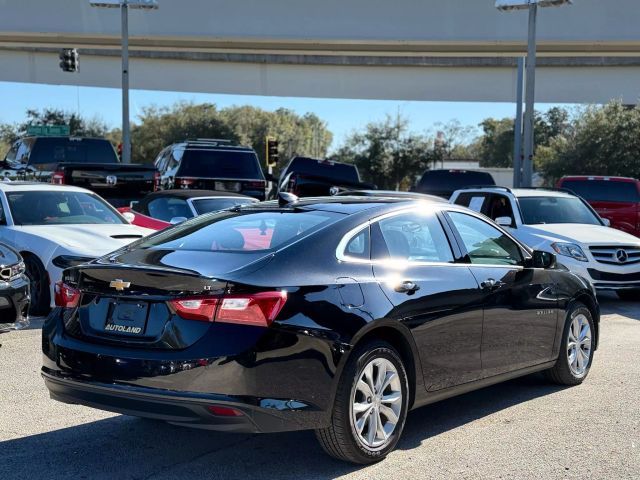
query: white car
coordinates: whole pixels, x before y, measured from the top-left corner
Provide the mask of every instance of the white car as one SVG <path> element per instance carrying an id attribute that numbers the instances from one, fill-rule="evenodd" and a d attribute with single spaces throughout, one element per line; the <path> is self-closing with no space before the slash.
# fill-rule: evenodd
<path id="1" fill-rule="evenodd" d="M 61 279 L 62 271 L 66 268 L 92 260 L 152 233 L 152 230 L 131 225 L 112 207 L 103 199 L 89 190 L 68 186 L 60 186 L 41 183 L 9 182 L 0 182 L 0 240 L 20 252 L 23 257 L 31 284 L 31 315 L 45 315 L 54 302 L 53 287 Z"/>
<path id="2" fill-rule="evenodd" d="M 640 300 L 640 238 L 608 227 L 606 222 L 581 198 L 564 191 L 549 189 L 511 189 L 500 187 L 481 187 L 458 190 L 452 196 L 449 202 L 468 207 L 483 214 L 510 230 L 515 237 L 535 250 L 549 251 L 557 255 L 558 263 L 592 283 L 597 290 L 614 290 L 622 300 Z"/>

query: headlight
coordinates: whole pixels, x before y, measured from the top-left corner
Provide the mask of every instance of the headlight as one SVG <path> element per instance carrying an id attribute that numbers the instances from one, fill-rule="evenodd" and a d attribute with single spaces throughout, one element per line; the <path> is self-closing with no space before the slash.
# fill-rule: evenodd
<path id="1" fill-rule="evenodd" d="M 22 262 L 18 263 L 18 264 L 0 269 L 0 280 L 9 281 L 24 273 L 25 271 L 25 264 Z"/>
<path id="2" fill-rule="evenodd" d="M 551 246 L 557 254 L 570 257 L 583 262 L 587 262 L 589 261 L 581 247 L 575 244 L 567 243 L 553 243 Z"/>
<path id="3" fill-rule="evenodd" d="M 64 269 L 76 266 L 93 261 L 96 258 L 90 257 L 84 257 L 76 256 L 62 255 L 57 257 L 52 260 L 53 265 L 59 268 Z"/>

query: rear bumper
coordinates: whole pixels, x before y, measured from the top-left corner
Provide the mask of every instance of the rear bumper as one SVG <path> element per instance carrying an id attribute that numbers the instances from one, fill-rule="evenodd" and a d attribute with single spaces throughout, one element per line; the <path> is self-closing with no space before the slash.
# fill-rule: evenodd
<path id="1" fill-rule="evenodd" d="M 30 301 L 29 292 L 29 284 L 28 280 L 25 276 L 21 276 L 11 282 L 0 282 L 0 332 L 10 330 L 26 328 L 29 324 L 27 315 Z"/>
<path id="2" fill-rule="evenodd" d="M 304 417 L 309 417 L 306 413 L 296 412 L 295 407 L 304 405 L 270 399 L 242 398 L 221 395 L 173 391 L 85 381 L 61 375 L 44 367 L 41 372 L 52 399 L 65 403 L 78 404 L 122 414 L 160 420 L 182 426 L 220 431 L 244 433 L 260 433 L 286 431 L 316 428 L 316 422 L 304 421 Z M 231 416 L 214 415 L 207 409 L 211 406 L 231 408 L 241 413 L 241 415 Z"/>

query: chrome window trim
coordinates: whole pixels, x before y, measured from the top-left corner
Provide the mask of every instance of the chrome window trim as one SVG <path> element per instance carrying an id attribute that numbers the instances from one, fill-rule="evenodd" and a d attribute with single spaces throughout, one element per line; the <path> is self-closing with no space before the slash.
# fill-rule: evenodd
<path id="1" fill-rule="evenodd" d="M 518 270 L 524 270 L 524 266 L 518 265 L 504 265 L 486 264 L 434 262 L 414 261 L 400 261 L 392 259 L 376 260 L 369 259 L 369 260 L 352 257 L 345 254 L 346 248 L 349 242 L 366 228 L 370 228 L 372 224 L 393 217 L 415 212 L 420 213 L 425 211 L 420 206 L 412 206 L 391 212 L 372 218 L 365 222 L 350 230 L 343 236 L 336 249 L 336 257 L 338 261 L 346 263 L 352 263 L 364 265 L 385 265 L 392 268 L 405 269 L 409 266 L 437 266 L 460 267 L 504 268 Z M 487 217 L 460 206 L 446 204 L 437 206 L 429 211 L 434 214 L 439 211 L 454 211 L 467 214 L 487 223 L 495 228 L 491 221 L 487 221 Z M 505 234 L 523 250 L 523 255 L 529 254 L 528 250 L 510 234 L 499 227 L 498 230 Z M 427 206 L 423 204 L 422 207 Z"/>

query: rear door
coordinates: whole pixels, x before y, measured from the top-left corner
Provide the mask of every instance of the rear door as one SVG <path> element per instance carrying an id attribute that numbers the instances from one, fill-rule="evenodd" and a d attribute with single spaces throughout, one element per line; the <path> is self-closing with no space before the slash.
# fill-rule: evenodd
<path id="1" fill-rule="evenodd" d="M 449 211 L 447 215 L 471 271 L 480 286 L 484 308 L 482 351 L 482 360 L 484 375 L 491 376 L 516 370 L 551 360 L 558 319 L 558 304 L 553 283 L 548 271 L 526 266 L 525 253 L 515 241 L 483 219 L 463 212 Z"/>
<path id="2" fill-rule="evenodd" d="M 372 257 L 374 261 L 374 274 L 382 290 L 395 307 L 391 314 L 392 318 L 403 322 L 413 333 L 420 355 L 425 383 L 430 392 L 480 379 L 482 375 L 481 357 L 482 323 L 481 291 L 468 266 L 454 263 L 459 253 L 457 246 L 450 244 L 441 220 L 432 212 L 412 212 L 397 214 L 374 223 L 371 228 Z"/>

